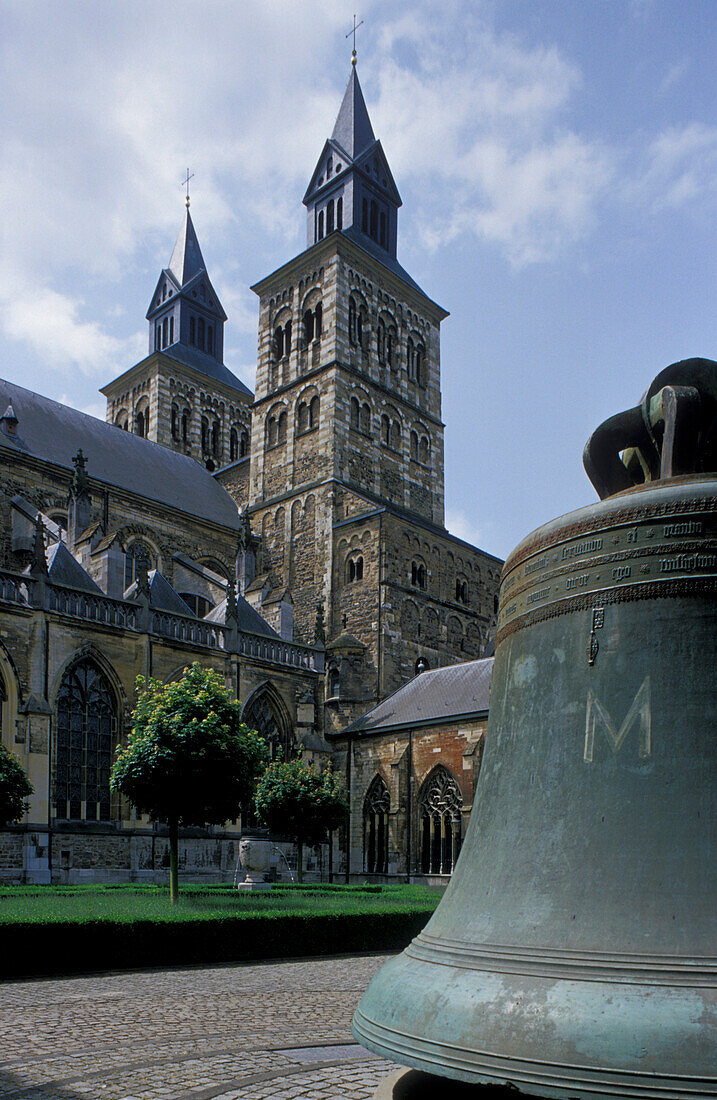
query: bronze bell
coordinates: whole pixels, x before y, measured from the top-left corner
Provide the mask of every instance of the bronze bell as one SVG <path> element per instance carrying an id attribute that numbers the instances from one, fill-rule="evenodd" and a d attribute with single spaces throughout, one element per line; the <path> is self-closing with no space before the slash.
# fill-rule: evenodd
<path id="1" fill-rule="evenodd" d="M 453 879 L 425 930 L 373 979 L 353 1019 L 357 1040 L 392 1061 L 459 1081 L 511 1085 L 530 1095 L 570 1098 L 717 1097 L 717 362 L 694 359 L 675 364 L 657 376 L 638 406 L 603 423 L 586 445 L 584 461 L 602 502 L 557 519 L 534 532 L 515 549 L 504 567 L 486 749 L 470 823 Z"/>

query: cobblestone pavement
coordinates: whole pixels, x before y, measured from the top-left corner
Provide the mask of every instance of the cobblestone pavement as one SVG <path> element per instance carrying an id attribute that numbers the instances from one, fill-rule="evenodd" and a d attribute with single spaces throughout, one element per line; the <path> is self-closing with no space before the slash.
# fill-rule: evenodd
<path id="1" fill-rule="evenodd" d="M 357 1002 L 384 957 L 355 956 L 347 957 L 188 969 L 115 973 L 63 979 L 28 980 L 0 985 L 0 1099 L 5 1100 L 284 1100 L 361 1100 L 371 1097 L 380 1080 L 395 1067 L 357 1045 L 350 1034 L 350 1021 Z"/>

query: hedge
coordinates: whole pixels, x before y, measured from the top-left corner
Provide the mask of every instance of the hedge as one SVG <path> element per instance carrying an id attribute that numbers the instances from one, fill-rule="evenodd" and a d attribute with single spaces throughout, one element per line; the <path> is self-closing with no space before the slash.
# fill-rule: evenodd
<path id="1" fill-rule="evenodd" d="M 366 952 L 379 953 L 400 950 L 425 926 L 432 909 L 398 908 L 388 911 L 360 913 L 297 913 L 287 912 L 230 916 L 207 920 L 147 920 L 119 921 L 115 920 L 53 921 L 3 924 L 0 978 L 81 973 L 92 971 L 236 962 L 287 957 L 301 957 Z"/>

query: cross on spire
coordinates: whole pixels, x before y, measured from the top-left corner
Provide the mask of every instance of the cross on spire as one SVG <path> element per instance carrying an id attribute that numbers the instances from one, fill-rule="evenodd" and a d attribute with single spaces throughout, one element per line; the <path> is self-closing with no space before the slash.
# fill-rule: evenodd
<path id="1" fill-rule="evenodd" d="M 182 180 L 182 184 L 186 189 L 186 206 L 189 210 L 190 203 L 189 184 L 190 180 L 194 177 L 194 173 L 189 174 L 191 173 L 187 167 L 186 174 L 186 178 Z"/>
<path id="2" fill-rule="evenodd" d="M 355 66 L 357 62 L 356 39 L 356 32 L 359 26 L 361 26 L 364 22 L 363 18 L 357 25 L 356 20 L 356 13 L 353 14 L 353 28 L 344 36 L 347 38 L 353 35 L 353 46 L 351 63 Z"/>

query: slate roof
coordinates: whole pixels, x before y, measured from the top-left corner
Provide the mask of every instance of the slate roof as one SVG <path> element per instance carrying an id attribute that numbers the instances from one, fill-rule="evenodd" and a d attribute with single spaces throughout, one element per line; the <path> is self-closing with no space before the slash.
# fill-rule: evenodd
<path id="1" fill-rule="evenodd" d="M 376 140 L 372 127 L 359 81 L 356 66 L 352 64 L 352 69 L 344 96 L 331 137 L 337 142 L 353 160 L 370 144 Z"/>
<path id="2" fill-rule="evenodd" d="M 168 269 L 177 279 L 179 287 L 183 287 L 197 274 L 206 268 L 190 213 L 187 207 L 184 222 L 176 242 L 169 265 Z"/>
<path id="3" fill-rule="evenodd" d="M 243 394 L 253 398 L 253 392 L 222 363 L 211 356 L 190 345 L 177 341 L 176 343 L 163 350 L 162 354 L 177 361 L 193 367 L 204 374 Z"/>
<path id="4" fill-rule="evenodd" d="M 194 617 L 192 611 L 167 580 L 158 570 L 150 570 L 148 574 L 149 586 L 149 603 L 152 608 L 186 616 Z M 129 600 L 135 598 L 137 589 L 137 580 L 124 592 L 124 599 Z"/>
<path id="5" fill-rule="evenodd" d="M 0 435 L 0 447 L 58 465 L 72 472 L 74 456 L 81 447 L 88 460 L 87 472 L 89 476 L 183 512 L 238 530 L 239 518 L 235 502 L 210 473 L 192 458 L 180 454 L 0 378 L 0 407 L 11 401 L 18 417 L 17 436 Z"/>
<path id="6" fill-rule="evenodd" d="M 50 581 L 95 594 L 104 594 L 101 589 L 69 551 L 63 542 L 58 542 L 50 545 L 46 551 L 46 559 L 48 567 L 48 573 Z"/>
<path id="7" fill-rule="evenodd" d="M 256 634 L 280 640 L 280 636 L 247 601 L 243 596 L 237 594 L 238 629 L 243 632 Z M 224 624 L 226 611 L 226 599 L 224 599 L 210 612 L 205 617 L 205 621 L 215 623 Z"/>
<path id="8" fill-rule="evenodd" d="M 484 715 L 488 713 L 493 657 L 423 672 L 342 731 L 340 735 L 378 733 L 398 728 L 421 727 L 461 717 Z"/>

